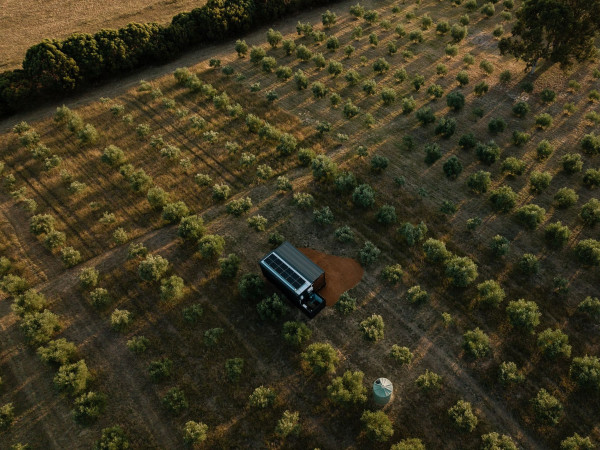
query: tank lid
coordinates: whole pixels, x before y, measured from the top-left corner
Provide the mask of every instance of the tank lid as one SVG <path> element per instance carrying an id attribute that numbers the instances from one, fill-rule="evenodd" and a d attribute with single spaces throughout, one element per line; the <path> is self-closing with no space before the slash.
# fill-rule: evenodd
<path id="1" fill-rule="evenodd" d="M 373 390 L 375 394 L 381 397 L 388 397 L 392 395 L 393 389 L 393 385 L 389 379 L 385 378 L 379 378 L 374 382 L 373 386 Z"/>

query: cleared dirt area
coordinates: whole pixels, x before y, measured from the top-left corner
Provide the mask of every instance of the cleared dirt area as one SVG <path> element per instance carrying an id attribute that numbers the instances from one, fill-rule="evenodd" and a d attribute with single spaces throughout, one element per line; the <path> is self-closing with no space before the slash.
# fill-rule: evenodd
<path id="1" fill-rule="evenodd" d="M 206 2 L 202 0 L 112 0 L 100 2 L 89 0 L 51 0 L 47 1 L 27 0 L 3 0 L 0 9 L 0 71 L 19 68 L 28 48 L 44 39 L 63 39 L 75 32 L 94 33 L 104 28 L 119 28 L 131 22 L 143 23 L 147 22 L 168 23 L 175 14 L 202 6 Z"/>
<path id="2" fill-rule="evenodd" d="M 299 248 L 300 251 L 325 271 L 326 279 L 326 286 L 318 292 L 326 301 L 326 305 L 330 307 L 334 305 L 338 300 L 341 294 L 353 288 L 361 281 L 364 271 L 361 265 L 355 259 L 331 255 L 309 248 Z"/>

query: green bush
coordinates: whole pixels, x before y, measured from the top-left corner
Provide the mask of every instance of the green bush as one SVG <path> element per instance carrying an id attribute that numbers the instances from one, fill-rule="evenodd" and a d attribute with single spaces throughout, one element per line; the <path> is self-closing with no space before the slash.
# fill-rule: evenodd
<path id="1" fill-rule="evenodd" d="M 183 430 L 183 439 L 186 444 L 190 446 L 195 446 L 200 444 L 207 439 L 208 427 L 207 425 L 201 422 L 196 422 L 190 420 L 185 423 Z"/>
<path id="2" fill-rule="evenodd" d="M 362 414 L 361 419 L 367 438 L 376 442 L 387 442 L 394 434 L 393 424 L 385 413 L 380 410 L 374 412 L 366 410 Z"/>
<path id="3" fill-rule="evenodd" d="M 265 298 L 258 303 L 256 308 L 259 315 L 260 319 L 264 321 L 269 320 L 274 322 L 278 321 L 285 312 L 287 308 L 282 298 L 278 294 L 274 294 L 271 296 Z"/>
<path id="4" fill-rule="evenodd" d="M 163 381 L 167 379 L 171 376 L 173 367 L 173 363 L 170 359 L 165 357 L 158 360 L 151 361 L 148 367 L 148 371 L 151 379 L 155 382 L 159 382 Z"/>
<path id="5" fill-rule="evenodd" d="M 474 358 L 480 358 L 485 356 L 489 354 L 491 350 L 490 347 L 489 338 L 480 328 L 476 328 L 473 330 L 469 330 L 463 334 L 463 348 L 468 355 Z"/>
<path id="6" fill-rule="evenodd" d="M 309 345 L 301 355 L 302 359 L 307 365 L 310 370 L 317 375 L 322 375 L 335 372 L 336 367 L 339 363 L 339 359 L 336 351 L 329 343 L 314 343 Z"/>
<path id="7" fill-rule="evenodd" d="M 496 432 L 491 432 L 481 436 L 482 442 L 481 450 L 517 450 L 517 446 L 509 435 L 501 435 Z M 513 1 L 511 0 L 505 0 L 504 4 L 508 1 Z"/>
<path id="8" fill-rule="evenodd" d="M 560 450 L 594 450 L 595 446 L 591 441 L 590 437 L 582 437 L 577 433 L 573 433 L 575 434 L 562 440 L 560 444 Z"/>
<path id="9" fill-rule="evenodd" d="M 451 30 L 450 29 L 450 34 L 454 42 L 457 43 L 461 41 L 467 36 L 468 30 L 467 26 L 465 25 L 462 26 L 458 24 L 453 24 Z"/>
<path id="10" fill-rule="evenodd" d="M 428 238 L 423 245 L 426 261 L 431 263 L 436 264 L 444 263 L 452 254 L 447 250 L 444 242 L 442 241 L 431 238 Z"/>
<path id="11" fill-rule="evenodd" d="M 242 276 L 238 284 L 238 290 L 242 298 L 246 300 L 257 300 L 263 296 L 265 285 L 263 278 L 259 274 L 247 273 Z"/>
<path id="12" fill-rule="evenodd" d="M 359 252 L 359 261 L 363 266 L 367 266 L 373 264 L 378 258 L 381 252 L 382 251 L 371 242 L 367 240 L 362 248 Z"/>
<path id="13" fill-rule="evenodd" d="M 420 304 L 425 302 L 429 299 L 429 294 L 419 285 L 415 285 L 408 289 L 406 293 L 405 298 L 409 303 L 416 304 Z"/>
<path id="14" fill-rule="evenodd" d="M 44 295 L 33 289 L 29 289 L 24 292 L 14 296 L 14 300 L 11 306 L 13 311 L 21 317 L 28 313 L 39 312 L 47 308 L 48 302 Z"/>
<path id="15" fill-rule="evenodd" d="M 161 279 L 168 269 L 170 263 L 166 259 L 159 255 L 149 255 L 142 261 L 141 261 L 138 267 L 138 274 L 142 280 L 147 281 L 157 281 Z"/>
<path id="16" fill-rule="evenodd" d="M 30 222 L 30 231 L 35 235 L 47 234 L 54 229 L 55 220 L 54 217 L 48 214 L 39 214 L 31 217 Z"/>
<path id="17" fill-rule="evenodd" d="M 339 298 L 337 302 L 334 307 L 339 312 L 343 314 L 348 314 L 353 311 L 357 309 L 357 300 L 346 292 L 344 292 Z"/>
<path id="18" fill-rule="evenodd" d="M 244 364 L 244 358 L 233 358 L 231 359 L 227 359 L 225 363 L 225 372 L 230 382 L 237 383 L 242 375 Z"/>
<path id="19" fill-rule="evenodd" d="M 60 366 L 53 380 L 54 384 L 58 390 L 65 391 L 73 395 L 79 394 L 85 390 L 91 378 L 91 375 L 84 360 L 79 360 L 77 362 Z"/>
<path id="20" fill-rule="evenodd" d="M 435 116 L 430 107 L 423 107 L 418 110 L 417 110 L 415 115 L 416 115 L 417 120 L 421 123 L 422 126 L 425 126 L 431 123 L 435 122 Z"/>
<path id="21" fill-rule="evenodd" d="M 590 226 L 594 226 L 595 224 L 600 222 L 600 200 L 593 198 L 581 207 L 580 216 L 585 225 Z"/>
<path id="22" fill-rule="evenodd" d="M 389 450 L 425 450 L 425 446 L 420 439 L 416 438 L 406 438 L 393 445 Z"/>
<path id="23" fill-rule="evenodd" d="M 68 268 L 72 267 L 76 265 L 81 261 L 81 257 L 80 252 L 72 247 L 65 247 L 61 249 L 60 258 L 64 265 Z"/>
<path id="24" fill-rule="evenodd" d="M 371 186 L 367 184 L 361 184 L 354 189 L 352 196 L 352 200 L 354 204 L 362 208 L 368 208 L 374 205 L 375 192 Z"/>
<path id="25" fill-rule="evenodd" d="M 34 312 L 25 314 L 20 324 L 21 329 L 29 342 L 33 345 L 38 346 L 47 343 L 61 328 L 58 316 L 47 309 L 45 309 L 39 312 Z"/>
<path id="26" fill-rule="evenodd" d="M 600 359 L 595 356 L 574 357 L 570 367 L 569 375 L 572 380 L 577 383 L 580 388 L 597 392 L 600 391 Z"/>
<path id="27" fill-rule="evenodd" d="M 568 153 L 563 156 L 561 160 L 563 169 L 567 174 L 571 174 L 576 173 L 581 171 L 583 167 L 583 162 L 580 154 L 575 153 L 575 154 Z"/>
<path id="28" fill-rule="evenodd" d="M 203 235 L 205 231 L 204 223 L 202 217 L 195 215 L 188 216 L 182 217 L 178 229 L 178 236 L 185 240 L 189 240 L 198 241 Z"/>
<path id="29" fill-rule="evenodd" d="M 526 168 L 526 163 L 522 160 L 512 156 L 506 158 L 501 165 L 501 171 L 508 176 L 512 177 L 519 176 L 523 174 Z"/>
<path id="30" fill-rule="evenodd" d="M 96 442 L 94 446 L 94 450 L 124 450 L 130 447 L 129 439 L 122 428 L 118 426 L 108 428 L 104 428 L 102 431 L 101 438 Z"/>
<path id="31" fill-rule="evenodd" d="M 203 336 L 203 342 L 205 346 L 210 347 L 215 347 L 218 343 L 225 330 L 221 328 L 216 327 L 206 330 Z"/>
<path id="32" fill-rule="evenodd" d="M 552 359 L 560 355 L 566 358 L 569 358 L 571 354 L 571 347 L 568 343 L 568 336 L 559 329 L 553 330 L 549 328 L 538 334 L 537 345 L 543 355 L 547 358 Z"/>
<path id="33" fill-rule="evenodd" d="M 451 284 L 457 287 L 466 287 L 471 284 L 478 276 L 477 266 L 470 258 L 466 257 L 453 256 L 446 261 L 445 268 L 445 273 Z"/>
<path id="34" fill-rule="evenodd" d="M 278 422 L 275 431 L 276 435 L 283 439 L 290 435 L 295 436 L 299 435 L 302 428 L 299 422 L 299 413 L 285 410 L 281 418 Z"/>
<path id="35" fill-rule="evenodd" d="M 500 149 L 498 145 L 491 139 L 487 144 L 481 143 L 476 144 L 476 153 L 479 160 L 483 163 L 490 165 L 497 161 L 500 155 Z"/>
<path id="36" fill-rule="evenodd" d="M 557 220 L 557 222 L 550 224 L 545 228 L 544 232 L 544 236 L 547 243 L 550 247 L 557 249 L 563 247 L 568 241 L 570 237 L 571 233 L 567 226 L 563 226 L 561 222 Z"/>
<path id="37" fill-rule="evenodd" d="M 330 158 L 325 155 L 318 155 L 312 160 L 311 165 L 313 177 L 317 180 L 326 182 L 334 179 L 336 174 L 338 170 L 337 166 Z"/>
<path id="38" fill-rule="evenodd" d="M 465 99 L 463 94 L 457 91 L 455 91 L 450 93 L 446 96 L 447 100 L 447 106 L 451 108 L 452 110 L 457 111 L 461 110 L 464 106 L 465 102 Z"/>
<path id="39" fill-rule="evenodd" d="M 179 415 L 183 410 L 188 408 L 188 403 L 184 393 L 181 389 L 177 387 L 173 387 L 168 391 L 162 399 L 163 406 L 170 412 L 175 415 Z"/>
<path id="40" fill-rule="evenodd" d="M 586 239 L 578 242 L 575 247 L 575 252 L 580 262 L 587 265 L 600 266 L 600 241 L 592 239 Z"/>
<path id="41" fill-rule="evenodd" d="M 119 148 L 114 145 L 110 145 L 105 148 L 101 158 L 102 161 L 112 166 L 118 166 L 124 163 L 125 159 L 124 152 Z"/>
<path id="42" fill-rule="evenodd" d="M 149 339 L 144 336 L 135 336 L 127 341 L 127 346 L 129 350 L 137 354 L 141 354 L 146 351 L 150 343 Z"/>
<path id="43" fill-rule="evenodd" d="M 89 425 L 95 422 L 103 411 L 106 403 L 105 396 L 102 394 L 90 391 L 81 395 L 75 399 L 72 413 L 75 421 L 80 424 L 85 425 Z"/>
<path id="44" fill-rule="evenodd" d="M 449 138 L 455 133 L 456 127 L 456 120 L 452 118 L 443 117 L 438 120 L 434 131 L 436 135 L 441 135 L 445 138 Z"/>
<path id="45" fill-rule="evenodd" d="M 183 279 L 175 275 L 170 276 L 161 280 L 160 292 L 160 296 L 161 300 L 165 301 L 169 301 L 181 299 L 183 296 L 185 291 L 185 287 Z"/>
<path id="46" fill-rule="evenodd" d="M 486 307 L 493 308 L 498 308 L 500 304 L 504 299 L 506 295 L 504 291 L 498 282 L 494 280 L 488 280 L 477 285 L 477 303 Z"/>
<path id="47" fill-rule="evenodd" d="M 76 355 L 77 351 L 77 347 L 72 343 L 63 338 L 49 341 L 45 346 L 38 346 L 37 353 L 40 357 L 40 359 L 46 363 L 52 364 L 63 365 L 72 362 Z"/>
<path id="48" fill-rule="evenodd" d="M 600 186 L 600 169 L 588 169 L 585 173 L 583 179 L 583 184 L 590 189 L 596 188 L 596 187 Z"/>
<path id="49" fill-rule="evenodd" d="M 487 192 L 491 184 L 491 176 L 490 172 L 480 170 L 470 175 L 467 181 L 467 185 L 473 192 L 478 193 L 483 193 Z"/>
<path id="50" fill-rule="evenodd" d="M 541 314 L 539 311 L 538 305 L 532 301 L 527 301 L 523 299 L 509 302 L 506 310 L 509 322 L 513 327 L 533 333 L 534 328 L 540 323 Z"/>
<path id="51" fill-rule="evenodd" d="M 382 316 L 374 314 L 360 322 L 360 329 L 363 333 L 364 338 L 371 341 L 378 341 L 384 338 L 384 322 Z"/>
<path id="52" fill-rule="evenodd" d="M 513 106 L 512 110 L 513 114 L 520 118 L 521 118 L 525 117 L 530 110 L 530 107 L 528 103 L 524 101 L 520 101 L 516 103 Z"/>
<path id="53" fill-rule="evenodd" d="M 258 386 L 249 397 L 249 403 L 250 407 L 260 409 L 265 409 L 273 405 L 277 396 L 276 392 L 271 388 L 263 386 Z"/>
<path id="54" fill-rule="evenodd" d="M 413 354 L 408 347 L 402 347 L 398 345 L 394 344 L 390 351 L 390 357 L 394 359 L 398 363 L 402 365 L 408 365 L 412 362 L 413 358 Z"/>
<path id="55" fill-rule="evenodd" d="M 461 431 L 472 432 L 478 424 L 478 419 L 476 415 L 473 411 L 470 403 L 464 400 L 460 400 L 448 410 L 448 415 L 455 426 Z M 494 6 L 490 3 L 490 5 Z"/>
<path id="56" fill-rule="evenodd" d="M 96 308 L 100 309 L 104 308 L 114 301 L 109 292 L 104 288 L 96 288 L 90 292 L 89 296 L 91 304 Z"/>
<path id="57" fill-rule="evenodd" d="M 549 128 L 552 124 L 553 120 L 551 115 L 547 113 L 542 113 L 542 114 L 535 116 L 535 123 L 538 128 L 543 129 Z"/>
<path id="58" fill-rule="evenodd" d="M 342 406 L 348 406 L 361 404 L 366 402 L 367 398 L 366 393 L 366 389 L 363 383 L 364 373 L 359 371 L 354 372 L 350 371 L 346 371 L 343 376 L 334 378 L 327 388 L 328 396 L 334 404 Z"/>
<path id="59" fill-rule="evenodd" d="M 415 226 L 408 222 L 404 222 L 397 230 L 400 240 L 404 242 L 409 247 L 413 246 L 424 239 L 426 234 L 428 230 L 426 225 L 424 222 L 420 222 L 417 226 Z"/>
<path id="60" fill-rule="evenodd" d="M 299 348 L 303 347 L 306 342 L 309 341 L 312 335 L 312 330 L 303 323 L 294 321 L 288 321 L 283 324 L 283 337 L 286 343 L 294 347 Z"/>
<path id="61" fill-rule="evenodd" d="M 447 178 L 452 180 L 456 179 L 463 169 L 462 164 L 455 154 L 444 162 L 443 166 L 443 170 Z"/>
<path id="62" fill-rule="evenodd" d="M 540 96 L 541 100 L 547 103 L 550 103 L 555 101 L 556 97 L 556 92 L 550 89 L 546 88 L 540 92 Z"/>
<path id="63" fill-rule="evenodd" d="M 481 82 L 475 85 L 474 87 L 474 91 L 475 95 L 479 96 L 483 96 L 485 94 L 489 91 L 489 86 L 485 81 L 481 81 Z M 503 120 L 501 119 L 492 119 L 495 120 Z M 488 128 L 490 127 L 488 124 Z M 500 130 L 503 131 L 503 130 L 504 129 Z"/>
<path id="64" fill-rule="evenodd" d="M 198 243 L 198 248 L 203 258 L 208 259 L 215 258 L 220 255 L 223 251 L 225 247 L 225 239 L 217 234 L 208 234 L 202 237 Z"/>
<path id="65" fill-rule="evenodd" d="M 563 414 L 563 407 L 559 400 L 544 389 L 540 389 L 535 397 L 530 400 L 537 420 L 541 423 L 553 426 L 557 425 Z"/>
<path id="66" fill-rule="evenodd" d="M 421 390 L 426 391 L 439 391 L 442 387 L 442 377 L 438 374 L 427 369 L 423 374 L 422 374 L 416 378 L 415 383 Z"/>
<path id="67" fill-rule="evenodd" d="M 489 121 L 488 126 L 488 131 L 493 134 L 496 134 L 504 131 L 505 130 L 507 125 L 505 120 L 501 118 L 493 118 Z"/>
<path id="68" fill-rule="evenodd" d="M 516 204 L 517 194 L 508 186 L 502 186 L 490 192 L 489 199 L 494 209 L 501 212 L 507 212 L 511 210 Z"/>
<path id="69" fill-rule="evenodd" d="M 523 374 L 518 371 L 517 365 L 513 362 L 507 362 L 505 361 L 500 364 L 499 369 L 498 380 L 502 385 L 506 385 L 523 382 L 525 378 Z"/>

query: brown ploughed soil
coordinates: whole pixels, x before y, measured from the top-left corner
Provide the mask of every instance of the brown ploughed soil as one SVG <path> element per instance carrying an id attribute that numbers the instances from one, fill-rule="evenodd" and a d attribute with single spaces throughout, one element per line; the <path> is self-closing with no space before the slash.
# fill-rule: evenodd
<path id="1" fill-rule="evenodd" d="M 300 251 L 325 271 L 326 286 L 318 292 L 326 301 L 326 305 L 330 307 L 334 305 L 338 300 L 341 294 L 349 290 L 355 286 L 361 281 L 364 271 L 361 265 L 355 260 L 351 258 L 335 256 L 323 253 L 310 248 L 299 248 Z"/>

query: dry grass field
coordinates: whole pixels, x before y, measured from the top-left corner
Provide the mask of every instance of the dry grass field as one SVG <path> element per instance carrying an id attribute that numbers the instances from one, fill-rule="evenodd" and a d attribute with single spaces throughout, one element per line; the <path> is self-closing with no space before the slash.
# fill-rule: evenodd
<path id="1" fill-rule="evenodd" d="M 114 29 L 124 26 L 132 22 L 143 23 L 148 22 L 167 23 L 178 13 L 202 6 L 203 1 L 181 0 L 133 0 L 98 2 L 90 0 L 73 0 L 27 1 L 5 0 L 0 11 L 0 71 L 16 69 L 20 67 L 27 49 L 43 39 L 63 39 L 75 32 L 93 33 L 103 28 Z"/>
<path id="2" fill-rule="evenodd" d="M 578 241 L 598 238 L 598 229 L 584 224 L 579 216 L 582 206 L 598 196 L 598 190 L 583 185 L 585 171 L 599 168 L 598 154 L 586 154 L 579 145 L 585 134 L 598 131 L 597 104 L 588 97 L 599 86 L 593 61 L 566 72 L 542 65 L 533 76 L 525 74 L 523 64 L 499 55 L 492 31 L 500 26 L 509 31 L 508 9 L 499 1 L 491 18 L 444 0 L 419 2 L 364 2 L 364 7 L 377 9 L 380 18 L 374 25 L 348 15 L 349 1 L 333 6 L 338 21 L 327 30 L 320 24 L 321 10 L 303 14 L 301 19 L 340 41 L 337 50 L 294 31 L 292 19 L 281 27 L 284 37 L 343 66 L 338 76 L 265 43 L 264 30 L 247 38 L 249 45 L 260 45 L 278 66 L 305 73 L 309 88 L 298 91 L 293 74 L 287 81 L 234 52 L 234 43 L 219 47 L 187 68 L 205 86 L 198 91 L 178 82 L 172 73 L 140 84 L 124 93 L 69 111 L 97 131 L 97 140 L 87 143 L 53 116 L 29 123 L 31 130 L 0 134 L 3 188 L 0 197 L 1 255 L 13 261 L 11 271 L 46 296 L 62 327 L 53 337 L 73 341 L 92 374 L 86 389 L 106 396 L 106 409 L 92 425 L 81 426 L 72 419 L 73 397 L 53 388 L 56 367 L 43 363 L 24 337 L 8 291 L 0 297 L 0 406 L 13 403 L 15 421 L 0 437 L 7 444 L 28 443 L 34 448 L 91 448 L 104 428 L 121 425 L 133 448 L 183 448 L 182 428 L 191 419 L 208 425 L 205 448 L 388 448 L 406 438 L 419 438 L 427 448 L 481 449 L 481 436 L 493 432 L 508 435 L 522 449 L 559 448 L 562 441 L 575 433 L 600 443 L 600 404 L 598 392 L 581 390 L 569 375 L 573 358 L 600 353 L 599 322 L 577 310 L 584 298 L 600 296 L 598 266 L 584 266 L 573 254 Z M 382 251 L 350 294 L 358 307 L 346 314 L 328 307 L 310 322 L 290 304 L 276 320 L 263 319 L 256 300 L 243 299 L 237 284 L 244 273 L 258 273 L 257 260 L 273 247 L 273 234 L 279 234 L 298 246 L 357 260 L 366 240 Z M 224 237 L 223 257 L 234 252 L 242 263 L 235 279 L 223 277 L 216 257 L 202 256 L 197 243 L 179 238 L 177 224 L 167 222 L 145 197 L 149 184 L 139 189 L 130 173 L 141 168 L 153 184 L 203 218 L 207 233 Z M 453 287 L 441 265 L 426 261 L 421 241 L 409 246 L 397 229 L 423 221 L 427 226 L 426 238 L 442 240 L 450 252 L 476 262 L 478 275 L 467 287 Z M 305 323 L 312 333 L 309 343 L 328 342 L 340 358 L 335 374 L 318 375 L 310 371 L 299 350 L 283 340 L 282 323 L 293 320 Z M 319 181 L 298 158 L 301 148 L 329 157 L 342 173 L 351 172 L 359 184 L 369 184 L 376 193 L 373 207 L 361 208 L 336 182 Z M 393 436 L 384 443 L 370 440 L 360 420 L 363 410 L 378 410 L 370 398 L 372 381 L 384 375 L 394 383 L 395 399 L 383 409 L 393 424 Z M 149 252 L 169 260 L 167 275 L 184 279 L 184 296 L 169 300 L 161 299 L 160 282 L 143 281 L 137 271 L 143 256 L 129 256 L 131 244 L 143 244 Z M 368 401 L 341 408 L 328 397 L 328 384 L 348 370 L 363 372 Z M 536 303 L 541 314 L 534 332 L 520 331 L 507 320 L 507 303 L 523 298 Z M 67 241 L 50 251 L 29 229 L 32 214 L 51 214 Z M 537 344 L 539 333 L 550 327 L 567 334 L 571 355 L 546 358 Z M 555 426 L 539 420 L 530 401 L 543 388 L 558 399 L 563 409 Z M 452 39 L 435 31 L 441 20 L 454 24 L 467 13 L 469 32 L 452 57 L 444 51 Z M 475 149 L 462 149 L 458 139 L 469 132 L 485 144 L 494 139 L 501 154 L 492 164 L 481 163 Z M 470 402 L 479 421 L 472 432 L 458 430 L 446 412 L 461 399 Z M 93 307 L 91 289 L 79 286 L 80 271 L 93 267 L 100 273 L 97 287 L 106 289 L 111 299 L 104 307 Z M 477 284 L 494 279 L 506 293 L 497 308 L 483 308 L 477 301 Z M 481 358 L 469 357 L 463 346 L 463 334 L 479 327 L 489 338 L 489 352 Z M 517 194 L 514 207 L 504 214 L 491 207 L 490 191 L 507 185 Z M 375 314 L 384 317 L 385 337 L 373 343 L 364 337 L 360 322 Z M 559 250 L 546 245 L 545 226 L 559 221 L 572 232 Z M 515 210 L 532 203 L 546 210 L 535 230 L 518 222 Z M 278 394 L 271 406 L 260 411 L 249 405 L 249 396 L 262 384 Z M 286 410 L 299 412 L 300 433 L 284 437 L 275 427 Z M 504 386 L 497 377 L 502 362 L 515 362 L 524 381 Z M 173 387 L 183 390 L 188 406 L 173 415 L 162 400 Z M 489 192 L 476 194 L 466 184 L 470 176 L 480 170 L 490 172 Z M 441 390 L 428 391 L 415 382 L 427 369 L 441 376 Z M 54 157 L 54 165 L 33 157 L 32 129 Z M 81 262 L 69 269 L 61 263 L 60 246 L 70 246 L 80 252 Z M 148 366 L 164 357 L 173 362 L 169 376 L 152 378 Z M 582 171 L 566 174 L 561 161 L 568 152 L 581 154 Z M 529 189 L 533 171 L 548 172 L 553 178 L 540 193 Z M 553 196 L 563 187 L 576 191 L 576 203 L 559 209 Z M 446 139 L 433 131 L 442 116 L 455 120 L 456 131 Z M 290 133 L 298 144 L 288 156 L 280 155 L 278 133 Z M 410 348 L 413 361 L 403 365 L 390 356 L 393 344 Z M 523 160 L 522 175 L 509 176 L 501 167 L 508 156 Z M 463 164 L 456 179 L 446 178 L 442 165 L 453 155 Z M 120 331 L 110 324 L 114 310 L 130 311 L 130 324 Z M 409 303 L 406 292 L 417 284 L 430 295 L 423 304 Z M 523 254 L 535 254 L 540 270 L 526 275 L 520 267 Z M 112 166 L 101 159 L 110 144 L 123 150 L 122 160 Z M 225 368 L 233 358 L 243 358 L 242 377 L 230 380 Z M 502 257 L 489 249 L 495 235 L 506 237 L 510 250 Z M 447 107 L 446 95 L 461 91 L 466 103 L 458 112 Z M 393 206 L 398 219 L 387 225 L 376 219 L 383 205 Z M 316 224 L 313 211 L 327 206 L 333 214 L 332 224 Z M 424 106 L 432 110 L 436 122 L 421 126 L 414 113 Z M 402 265 L 401 281 L 393 284 L 383 278 L 387 266 Z M 248 130 L 248 113 L 272 124 L 258 133 Z M 239 216 L 230 213 L 232 201 L 249 197 L 252 205 Z M 424 163 L 426 145 L 438 144 L 442 156 L 430 164 Z M 136 354 L 127 342 L 141 335 L 147 339 L 147 351 Z M 511 112 L 516 101 L 526 101 L 531 109 L 522 119 Z M 302 209 L 293 198 L 298 193 L 311 194 L 315 204 Z M 381 75 L 373 72 L 373 62 L 384 57 L 391 67 Z M 520 147 L 513 144 L 513 131 L 528 132 L 530 140 Z M 259 215 L 267 220 L 262 232 L 250 227 L 247 219 Z M 554 119 L 547 129 L 538 128 L 535 117 L 545 112 Z M 487 127 L 491 119 L 504 119 L 505 130 L 492 134 Z M 545 139 L 554 147 L 552 153 L 541 159 L 536 148 Z M 355 237 L 342 243 L 334 231 L 347 225 Z M 216 199 L 213 185 L 229 185 L 229 199 Z M 347 99 L 361 109 L 353 119 L 343 114 Z M 324 98 L 314 98 L 312 88 L 318 81 L 329 91 Z M 393 89 L 397 99 L 387 106 L 382 102 L 381 91 Z M 386 169 L 372 169 L 373 156 L 387 157 Z M 460 71 L 467 71 L 470 82 L 461 88 L 455 79 Z M 401 100 L 413 97 L 414 111 L 404 114 Z M 362 85 L 373 78 L 377 93 L 368 96 Z M 279 190 L 280 175 L 288 178 L 293 190 Z M 543 89 L 556 91 L 555 101 L 541 100 Z M 438 100 L 427 91 L 433 83 L 444 93 Z M 351 86 L 345 75 L 356 70 L 360 81 Z M 420 30 L 424 41 L 411 43 L 409 34 Z M 488 90 L 477 96 L 473 88 L 484 81 Z M 315 127 L 327 122 L 332 130 L 320 134 Z M 422 30 L 422 17 L 431 17 L 433 25 Z M 423 75 L 423 85 L 416 91 L 412 80 Z M 221 68 L 209 68 L 210 58 L 219 58 Z M 405 69 L 408 78 L 400 82 L 395 71 Z M 524 92 L 522 82 L 533 82 L 533 92 Z M 357 25 L 362 27 L 362 38 L 351 37 Z M 499 81 L 502 71 L 510 71 L 510 80 Z M 348 44 L 355 48 L 348 58 L 343 51 Z M 378 37 L 377 46 L 368 42 L 371 33 Z M 215 328 L 223 333 L 211 344 Z M 390 43 L 396 43 L 397 53 L 389 54 Z M 395 27 L 402 26 L 407 35 L 399 36 Z M 568 287 L 559 291 L 556 279 Z"/>

